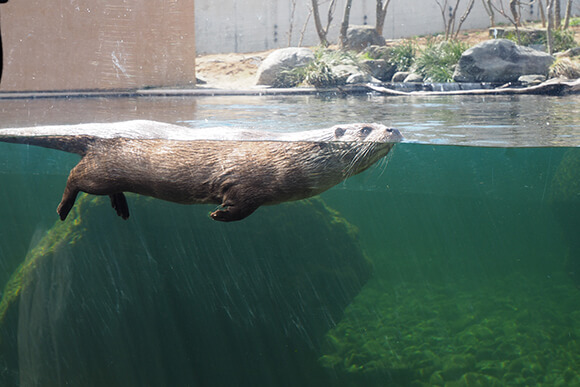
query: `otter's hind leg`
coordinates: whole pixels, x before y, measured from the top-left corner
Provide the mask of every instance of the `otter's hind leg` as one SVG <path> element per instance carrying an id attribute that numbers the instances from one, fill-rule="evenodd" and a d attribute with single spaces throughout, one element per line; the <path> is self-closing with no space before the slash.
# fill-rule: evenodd
<path id="1" fill-rule="evenodd" d="M 76 198 L 79 192 L 79 190 L 75 188 L 71 188 L 71 186 L 68 181 L 65 189 L 62 199 L 57 209 L 57 213 L 59 214 L 61 220 L 64 221 L 68 215 L 70 211 L 74 205 Z"/>
<path id="2" fill-rule="evenodd" d="M 113 208 L 119 216 L 126 220 L 129 218 L 129 210 L 127 202 L 125 195 L 121 192 L 122 193 L 117 193 L 109 195 L 111 202 Z"/>

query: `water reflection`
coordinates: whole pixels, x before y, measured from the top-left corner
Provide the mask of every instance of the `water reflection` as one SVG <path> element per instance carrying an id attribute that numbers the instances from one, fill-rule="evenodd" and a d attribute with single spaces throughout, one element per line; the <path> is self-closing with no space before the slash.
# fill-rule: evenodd
<path id="1" fill-rule="evenodd" d="M 426 97 L 397 97 L 369 95 L 338 97 L 334 95 L 302 96 L 246 96 L 121 98 L 17 100 L 0 100 L 1 127 L 6 127 L 97 122 L 109 122 L 133 119 L 147 119 L 180 124 L 192 127 L 235 126 L 273 131 L 296 131 L 321 128 L 345 122 L 379 122 L 396 127 L 402 131 L 409 142 L 457 145 L 496 146 L 580 146 L 580 96 L 553 97 L 547 96 L 448 96 Z"/>

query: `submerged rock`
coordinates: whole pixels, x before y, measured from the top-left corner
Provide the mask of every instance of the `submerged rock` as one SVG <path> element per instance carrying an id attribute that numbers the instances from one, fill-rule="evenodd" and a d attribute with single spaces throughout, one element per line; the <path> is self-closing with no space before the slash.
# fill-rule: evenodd
<path id="1" fill-rule="evenodd" d="M 21 385 L 50 385 L 57 379 L 60 385 L 95 386 L 94 381 L 106 386 L 149 385 L 235 385 L 244 380 L 256 385 L 305 385 L 305 375 L 295 370 L 306 366 L 316 374 L 316 357 L 311 354 L 370 276 L 372 268 L 357 244 L 357 230 L 320 200 L 303 201 L 264 208 L 252 218 L 238 224 L 222 225 L 203 218 L 211 208 L 202 205 L 185 207 L 132 195 L 129 199 L 139 210 L 132 223 L 120 223 L 97 207 L 110 204 L 100 198 L 82 199 L 70 220 L 56 223 L 54 232 L 49 230 L 25 266 L 26 270 L 14 274 L 13 290 L 5 303 L 1 342 L 14 344 L 0 347 L 0 362 L 7 371 L 0 374 L 0 384 L 4 385 L 6 375 L 20 375 Z M 15 369 L 1 359 L 19 359 Z"/>
<path id="2" fill-rule="evenodd" d="M 501 39 L 496 39 L 483 42 L 465 51 L 462 55 L 453 75 L 453 79 L 457 82 L 510 82 L 517 81 L 520 76 L 525 75 L 536 74 L 547 75 L 549 70 L 550 65 L 554 62 L 555 58 L 549 54 L 526 47 L 519 46 L 511 40 Z"/>

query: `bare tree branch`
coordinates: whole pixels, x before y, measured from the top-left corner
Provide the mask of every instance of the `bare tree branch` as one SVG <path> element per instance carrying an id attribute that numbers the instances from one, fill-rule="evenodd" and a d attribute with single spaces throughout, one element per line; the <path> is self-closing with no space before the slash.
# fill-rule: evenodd
<path id="1" fill-rule="evenodd" d="M 336 7 L 336 0 L 331 0 L 331 2 L 330 2 L 327 14 L 327 18 L 326 33 L 328 33 L 333 17 Z"/>
<path id="2" fill-rule="evenodd" d="M 448 23 L 446 15 L 447 6 L 448 2 L 449 1 L 445 0 L 443 4 L 438 0 L 435 0 L 440 9 L 444 25 L 444 29 L 447 34 L 447 29 Z"/>
<path id="3" fill-rule="evenodd" d="M 449 18 L 449 22 L 446 31 L 445 39 L 448 40 L 452 35 L 453 37 L 455 26 L 455 21 L 456 15 L 460 0 L 457 0 L 455 5 L 456 6 L 452 8 L 450 17 Z"/>
<path id="4" fill-rule="evenodd" d="M 306 20 L 301 31 L 300 38 L 298 43 L 298 47 L 301 47 L 303 42 L 307 26 L 308 26 L 309 20 L 313 13 L 313 12 L 312 8 L 309 8 L 309 12 L 307 16 Z"/>
<path id="5" fill-rule="evenodd" d="M 486 12 L 489 16 L 490 20 L 490 27 L 494 27 L 495 25 L 495 15 L 491 2 L 491 0 L 482 0 L 482 3 Z"/>
<path id="6" fill-rule="evenodd" d="M 327 16 L 327 23 L 326 28 L 322 27 L 320 16 L 318 0 L 311 0 L 312 7 L 311 9 L 314 19 L 316 29 L 321 45 L 325 47 L 329 45 L 328 41 L 327 36 L 333 16 L 336 0 L 331 0 L 328 11 Z"/>
<path id="7" fill-rule="evenodd" d="M 445 40 L 456 39 L 458 35 L 462 25 L 470 13 L 472 9 L 474 4 L 474 0 L 470 0 L 467 7 L 465 11 L 461 17 L 459 22 L 456 27 L 456 22 L 457 12 L 459 8 L 460 0 L 456 0 L 454 8 L 448 5 L 448 0 L 445 0 L 442 4 L 440 0 L 435 0 L 440 10 L 444 25 L 445 36 Z M 447 17 L 447 11 L 448 7 L 450 11 L 448 19 Z"/>
<path id="8" fill-rule="evenodd" d="M 505 18 L 513 25 L 515 29 L 516 37 L 518 44 L 521 44 L 521 40 L 519 31 L 518 24 L 515 19 L 506 12 L 504 8 L 503 1 L 499 1 L 500 6 L 499 7 L 495 4 L 494 3 L 490 3 L 491 6 L 501 15 Z M 510 4 L 511 2 L 513 0 L 510 0 Z"/>
<path id="9" fill-rule="evenodd" d="M 470 0 L 470 3 L 469 3 L 467 8 L 463 15 L 461 17 L 458 24 L 457 29 L 453 38 L 456 39 L 457 39 L 462 25 L 470 13 L 474 5 L 475 0 Z"/>

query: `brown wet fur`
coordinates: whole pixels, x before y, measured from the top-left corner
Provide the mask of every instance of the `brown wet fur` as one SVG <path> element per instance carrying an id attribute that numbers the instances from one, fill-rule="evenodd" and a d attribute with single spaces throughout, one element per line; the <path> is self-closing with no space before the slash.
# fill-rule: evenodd
<path id="1" fill-rule="evenodd" d="M 387 154 L 393 144 L 386 143 L 255 141 L 204 141 L 144 140 L 117 138 L 113 139 L 99 139 L 91 143 L 81 161 L 71 170 L 62 199 L 57 211 L 61 219 L 66 219 L 80 191 L 96 195 L 108 195 L 117 214 L 126 220 L 130 215 L 124 192 L 131 192 L 182 204 L 209 203 L 221 206 L 209 215 L 217 221 L 235 221 L 245 218 L 261 206 L 306 198 L 321 193 L 352 175 L 359 173 Z"/>

